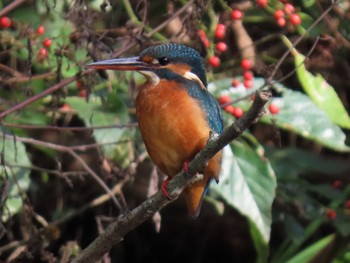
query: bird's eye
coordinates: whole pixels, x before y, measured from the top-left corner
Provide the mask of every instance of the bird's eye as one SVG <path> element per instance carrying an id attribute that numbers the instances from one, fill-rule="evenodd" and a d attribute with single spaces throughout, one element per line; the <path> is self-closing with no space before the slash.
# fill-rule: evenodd
<path id="1" fill-rule="evenodd" d="M 169 59 L 167 57 L 163 57 L 158 59 L 160 65 L 164 66 L 168 64 L 169 63 Z"/>

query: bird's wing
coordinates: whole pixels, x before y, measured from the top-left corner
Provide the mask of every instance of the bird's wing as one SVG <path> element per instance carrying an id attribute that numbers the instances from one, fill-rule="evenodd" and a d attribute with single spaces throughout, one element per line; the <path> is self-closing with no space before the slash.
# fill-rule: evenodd
<path id="1" fill-rule="evenodd" d="M 223 120 L 221 112 L 220 107 L 217 101 L 210 92 L 206 89 L 202 89 L 196 82 L 192 82 L 188 90 L 190 96 L 191 96 L 199 101 L 205 112 L 209 123 L 210 128 L 216 133 L 220 134 L 223 130 L 224 126 L 223 125 Z"/>

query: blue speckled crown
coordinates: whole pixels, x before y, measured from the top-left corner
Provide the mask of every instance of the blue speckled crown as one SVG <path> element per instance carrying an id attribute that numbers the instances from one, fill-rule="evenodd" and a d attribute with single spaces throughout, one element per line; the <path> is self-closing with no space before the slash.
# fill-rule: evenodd
<path id="1" fill-rule="evenodd" d="M 199 53 L 194 49 L 184 45 L 180 44 L 163 44 L 161 45 L 152 46 L 148 48 L 141 52 L 140 57 L 141 59 L 146 56 L 150 56 L 157 59 L 165 57 L 169 59 L 170 63 L 176 64 L 177 63 L 181 63 L 188 64 L 191 68 L 191 72 L 197 75 L 206 88 L 207 82 L 204 65 L 203 60 Z"/>

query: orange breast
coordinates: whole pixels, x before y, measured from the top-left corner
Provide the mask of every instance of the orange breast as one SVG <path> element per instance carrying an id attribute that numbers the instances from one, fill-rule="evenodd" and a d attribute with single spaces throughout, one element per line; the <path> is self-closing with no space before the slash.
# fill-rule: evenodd
<path id="1" fill-rule="evenodd" d="M 197 101 L 190 96 L 185 88 L 178 87 L 175 82 L 171 81 L 161 80 L 157 86 L 153 86 L 146 84 L 141 88 L 136 99 L 136 108 L 139 125 L 143 139 L 150 156 L 155 163 L 161 170 L 161 171 L 169 176 L 173 176 L 181 170 L 184 162 L 192 159 L 197 152 L 204 147 L 209 136 L 210 128 L 207 122 L 205 114 Z"/>
<path id="2" fill-rule="evenodd" d="M 209 136 L 210 128 L 206 119 L 206 115 L 196 100 L 190 96 L 185 88 L 178 87 L 175 82 L 163 80 L 156 86 L 147 83 L 140 88 L 136 101 L 136 108 L 139 126 L 143 139 L 150 157 L 163 173 L 171 177 L 177 174 L 182 168 L 185 161 L 190 161 L 206 144 Z M 193 217 L 197 217 L 199 213 L 202 200 L 206 188 L 211 178 L 218 179 L 221 163 L 221 152 L 219 152 L 209 161 L 207 166 L 204 171 L 204 179 L 193 184 L 185 189 L 185 197 L 189 213 Z"/>

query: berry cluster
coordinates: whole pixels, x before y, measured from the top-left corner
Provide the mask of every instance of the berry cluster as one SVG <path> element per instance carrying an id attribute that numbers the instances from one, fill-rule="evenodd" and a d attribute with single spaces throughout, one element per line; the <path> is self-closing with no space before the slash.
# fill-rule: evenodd
<path id="1" fill-rule="evenodd" d="M 39 50 L 38 53 L 38 57 L 40 61 L 41 61 L 45 60 L 48 56 L 49 52 L 49 48 L 50 48 L 53 42 L 51 38 L 45 37 L 42 42 L 42 46 Z M 41 25 L 35 30 L 36 34 L 38 37 L 42 36 L 45 32 L 45 27 L 42 25 Z"/>
<path id="2" fill-rule="evenodd" d="M 337 210 L 333 208 L 329 208 L 329 207 L 325 209 L 324 213 L 326 217 L 330 220 L 335 220 L 337 217 Z M 342 181 L 340 180 L 335 180 L 334 182 L 333 180 L 332 186 L 334 189 L 341 190 L 344 186 Z M 345 212 L 348 213 L 350 212 L 350 199 L 346 200 L 345 201 L 343 204 L 343 208 L 345 208 Z"/>
<path id="3" fill-rule="evenodd" d="M 240 64 L 243 72 L 243 84 L 245 88 L 249 89 L 253 87 L 254 83 L 254 75 L 252 71 L 251 70 L 253 66 L 251 59 L 245 58 L 243 59 L 242 59 Z"/>
<path id="4" fill-rule="evenodd" d="M 282 27 L 286 26 L 287 22 L 286 18 L 287 19 L 289 19 L 289 21 L 292 25 L 296 26 L 301 24 L 301 17 L 296 13 L 295 12 L 295 7 L 290 3 L 284 3 L 284 5 L 282 9 L 279 9 L 275 10 L 274 14 L 274 18 L 279 26 Z"/>
<path id="5" fill-rule="evenodd" d="M 210 50 L 209 53 L 216 53 L 208 57 L 208 62 L 211 67 L 215 68 L 220 66 L 221 62 L 219 55 L 221 55 L 227 51 L 228 50 L 228 46 L 227 45 L 224 41 L 224 39 L 226 35 L 226 27 L 224 24 L 220 23 L 216 26 L 215 30 L 214 35 L 216 41 L 215 48 L 214 50 Z M 209 49 L 211 45 L 211 44 L 204 30 L 198 30 L 198 35 L 205 47 Z M 235 10 L 232 10 L 231 15 L 232 20 L 240 20 L 244 17 L 243 12 L 237 9 L 233 9 Z"/>
<path id="6" fill-rule="evenodd" d="M 231 99 L 229 95 L 222 95 L 219 99 L 219 104 L 222 105 L 226 105 L 223 109 L 228 113 L 235 117 L 235 118 L 239 118 L 243 116 L 244 112 L 243 112 L 242 108 L 238 107 L 234 107 L 231 103 Z"/>
<path id="7" fill-rule="evenodd" d="M 38 51 L 37 56 L 39 61 L 43 61 L 47 58 L 49 53 L 48 50 L 52 44 L 52 39 L 46 37 L 42 42 L 42 46 Z M 5 16 L 0 18 L 0 28 L 2 29 L 15 28 L 15 26 L 13 26 L 13 22 L 9 17 Z M 33 33 L 33 39 L 34 39 L 41 36 L 45 33 L 45 27 L 42 25 L 40 25 Z"/>

